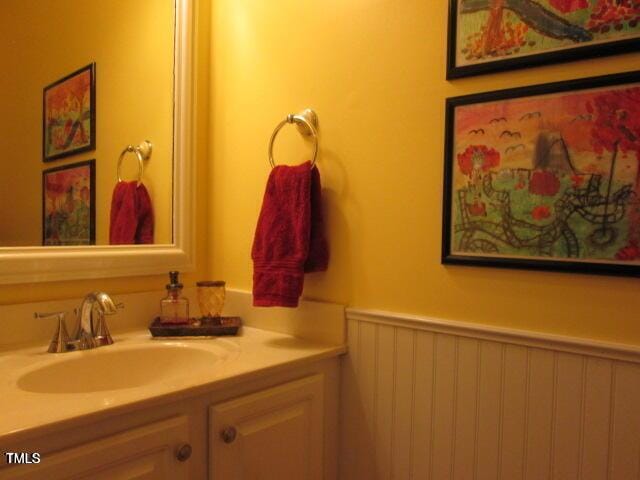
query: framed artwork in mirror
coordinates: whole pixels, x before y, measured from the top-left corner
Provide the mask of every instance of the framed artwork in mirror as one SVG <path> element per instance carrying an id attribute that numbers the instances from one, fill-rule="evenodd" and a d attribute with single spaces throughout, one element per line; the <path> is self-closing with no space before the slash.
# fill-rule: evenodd
<path id="1" fill-rule="evenodd" d="M 640 272 L 640 71 L 450 98 L 446 104 L 446 132 L 442 263 L 455 264 L 638 276 Z"/>
<path id="2" fill-rule="evenodd" d="M 42 222 L 43 246 L 64 246 L 95 245 L 95 160 L 81 162 L 44 170 L 42 180 Z"/>
<path id="3" fill-rule="evenodd" d="M 47 162 L 82 152 L 95 150 L 96 142 L 96 64 L 92 63 L 45 87 L 43 93 L 43 161 Z"/>
<path id="4" fill-rule="evenodd" d="M 493 72 L 635 51 L 640 48 L 640 3 L 636 0 L 449 0 L 449 21 L 447 78 L 451 79 Z"/>

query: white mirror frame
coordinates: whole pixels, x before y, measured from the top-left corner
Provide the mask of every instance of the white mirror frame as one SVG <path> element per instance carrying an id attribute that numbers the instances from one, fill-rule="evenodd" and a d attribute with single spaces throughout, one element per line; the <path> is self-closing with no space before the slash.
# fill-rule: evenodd
<path id="1" fill-rule="evenodd" d="M 195 22 L 193 0 L 176 0 L 174 109 L 174 138 L 173 245 L 100 246 L 84 247 L 0 247 L 0 284 L 14 284 L 18 283 L 159 274 L 174 269 L 185 271 L 193 270 L 195 265 L 195 226 L 193 211 L 195 203 L 195 164 L 194 155 L 195 123 L 193 99 L 195 78 L 194 43 Z"/>

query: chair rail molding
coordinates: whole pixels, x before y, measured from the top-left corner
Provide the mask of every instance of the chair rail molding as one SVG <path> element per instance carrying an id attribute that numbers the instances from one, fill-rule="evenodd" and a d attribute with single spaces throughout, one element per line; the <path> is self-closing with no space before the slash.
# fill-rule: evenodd
<path id="1" fill-rule="evenodd" d="M 478 323 L 466 322 L 390 312 L 352 308 L 347 308 L 346 313 L 347 320 L 353 320 L 453 335 L 458 336 L 499 342 L 592 356 L 631 362 L 640 363 L 640 346 L 601 341 L 577 337 L 565 336 L 519 329 L 513 329 Z"/>

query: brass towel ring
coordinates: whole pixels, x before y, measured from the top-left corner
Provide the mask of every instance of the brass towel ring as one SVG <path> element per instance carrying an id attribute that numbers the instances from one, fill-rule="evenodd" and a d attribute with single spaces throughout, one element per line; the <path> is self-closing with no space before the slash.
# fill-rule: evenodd
<path id="1" fill-rule="evenodd" d="M 117 177 L 118 183 L 122 182 L 121 173 L 121 169 L 122 163 L 127 153 L 134 153 L 138 160 L 138 173 L 137 186 L 140 186 L 142 182 L 144 174 L 144 161 L 150 158 L 152 150 L 152 144 L 148 141 L 144 141 L 138 146 L 129 145 L 124 149 L 120 155 L 117 166 Z"/>
<path id="2" fill-rule="evenodd" d="M 307 109 L 300 113 L 287 115 L 286 119 L 280 122 L 276 127 L 270 138 L 268 153 L 269 157 L 269 163 L 273 169 L 276 165 L 273 155 L 273 148 L 276 137 L 282 128 L 287 124 L 295 124 L 302 135 L 307 136 L 312 136 L 314 141 L 314 148 L 311 163 L 311 168 L 315 165 L 317 158 L 319 146 L 317 129 L 318 127 L 318 121 L 317 114 L 311 109 Z"/>

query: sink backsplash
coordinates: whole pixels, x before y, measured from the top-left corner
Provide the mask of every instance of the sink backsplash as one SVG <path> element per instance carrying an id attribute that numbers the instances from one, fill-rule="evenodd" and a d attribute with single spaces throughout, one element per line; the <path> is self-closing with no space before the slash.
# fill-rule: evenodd
<path id="1" fill-rule="evenodd" d="M 44 312 L 67 311 L 67 327 L 70 334 L 74 333 L 77 324 L 77 320 L 73 311 L 81 306 L 82 298 L 10 305 L 0 305 L 0 350 L 14 349 L 23 346 L 38 344 L 45 344 L 50 341 L 56 327 L 56 319 L 34 319 L 34 312 Z M 123 331 L 146 328 L 153 318 L 159 314 L 159 307 L 160 299 L 167 293 L 163 290 L 146 292 L 111 295 L 115 302 L 124 304 L 124 309 L 119 310 L 117 314 L 107 317 L 107 323 L 113 335 Z M 198 314 L 195 288 L 184 288 L 184 294 L 189 299 L 193 315 Z"/>
<path id="2" fill-rule="evenodd" d="M 252 296 L 250 292 L 227 289 L 225 305 L 223 315 L 241 316 L 244 325 L 288 334 L 307 339 L 334 344 L 341 344 L 346 342 L 346 329 L 344 306 L 331 303 L 302 300 L 297 309 L 277 308 L 257 308 L 252 306 Z M 10 305 L 0 305 L 0 351 L 11 350 L 30 345 L 47 345 L 54 333 L 56 326 L 56 319 L 34 319 L 34 312 L 46 312 L 67 311 L 67 327 L 70 334 L 74 333 L 77 323 L 73 310 L 80 307 L 83 298 Z M 167 295 L 164 289 L 146 292 L 110 295 L 116 303 L 124 303 L 125 308 L 114 315 L 107 317 L 108 328 L 113 335 L 132 330 L 146 329 L 151 321 L 159 314 L 161 298 Z M 200 316 L 197 300 L 197 289 L 193 287 L 184 288 L 183 294 L 189 299 L 191 316 Z"/>

